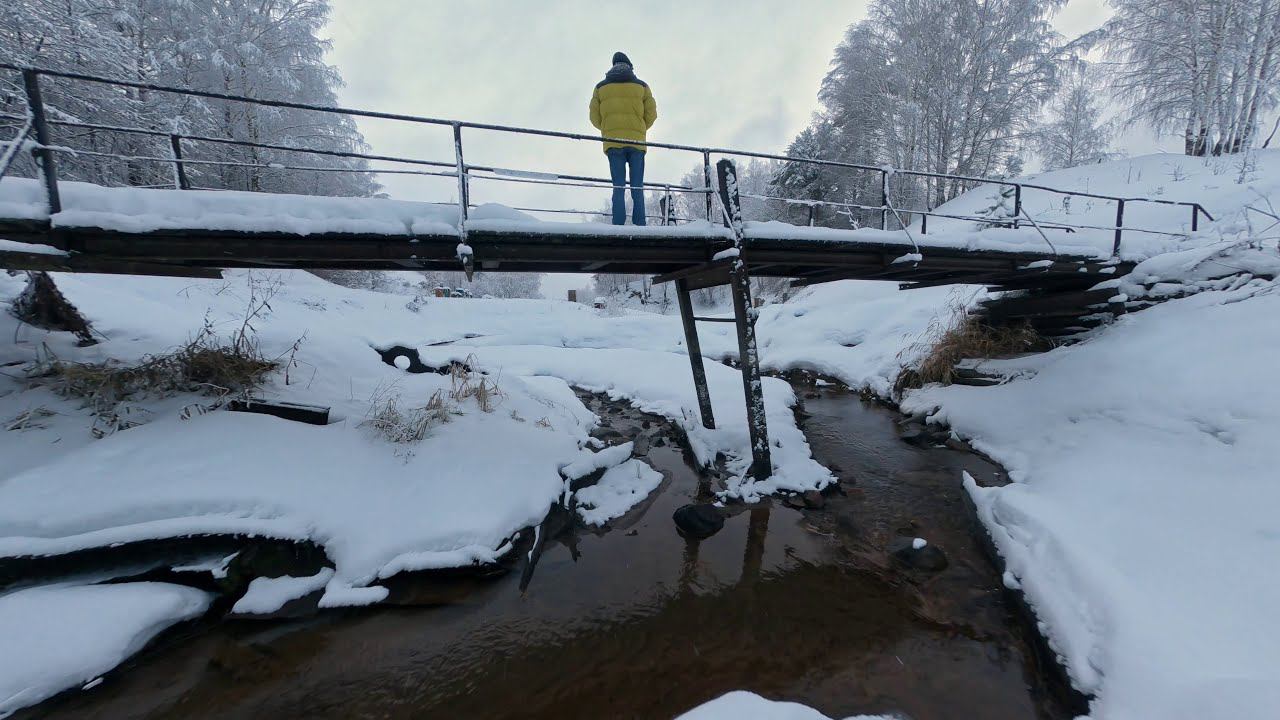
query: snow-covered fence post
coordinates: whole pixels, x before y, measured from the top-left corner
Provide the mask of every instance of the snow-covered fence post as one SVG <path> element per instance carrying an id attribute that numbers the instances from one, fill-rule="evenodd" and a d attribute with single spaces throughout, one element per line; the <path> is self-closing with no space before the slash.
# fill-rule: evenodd
<path id="1" fill-rule="evenodd" d="M 704 185 L 706 188 L 705 196 L 706 212 L 706 219 L 710 222 L 714 223 L 712 190 L 712 175 L 710 157 L 710 150 L 702 150 L 703 159 L 704 179 Z"/>
<path id="2" fill-rule="evenodd" d="M 731 258 L 730 283 L 739 347 L 739 364 L 743 379 L 752 456 L 752 462 L 748 474 L 756 480 L 763 480 L 773 475 L 755 331 L 755 322 L 758 312 L 751 303 L 750 282 L 744 256 L 745 245 L 744 226 L 735 165 L 727 158 L 717 162 L 720 198 L 724 209 L 726 222 L 733 232 L 736 253 Z"/>
<path id="3" fill-rule="evenodd" d="M 1117 200 L 1116 224 L 1114 237 L 1113 250 L 1113 256 L 1118 256 L 1121 244 L 1122 238 L 1123 219 L 1125 206 L 1125 200 L 1122 198 Z"/>
<path id="4" fill-rule="evenodd" d="M 57 182 L 56 165 L 39 85 L 38 75 L 33 69 L 23 69 L 22 75 L 37 146 L 32 152 L 45 185 L 50 214 L 62 212 Z"/>
<path id="5" fill-rule="evenodd" d="M 881 230 L 887 230 L 889 211 L 889 169 L 885 168 L 880 170 L 881 178 L 881 198 L 882 202 L 881 211 Z"/>
<path id="6" fill-rule="evenodd" d="M 181 144 L 181 137 L 177 134 L 170 134 L 169 138 L 170 140 L 171 150 L 174 161 L 174 173 L 175 189 L 186 190 L 190 189 L 189 183 L 186 173 Z"/>

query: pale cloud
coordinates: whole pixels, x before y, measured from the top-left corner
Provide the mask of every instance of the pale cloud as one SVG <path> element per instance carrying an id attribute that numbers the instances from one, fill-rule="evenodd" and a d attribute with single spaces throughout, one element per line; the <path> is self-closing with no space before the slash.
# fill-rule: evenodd
<path id="1" fill-rule="evenodd" d="M 816 110 L 816 95 L 833 50 L 848 25 L 865 17 L 865 3 L 846 0 L 740 0 L 733 2 L 632 2 L 493 0 L 334 0 L 331 62 L 339 67 L 347 83 L 340 95 L 343 104 L 437 117 L 592 133 L 586 112 L 592 89 L 607 70 L 613 51 L 624 50 L 656 94 L 660 117 L 649 138 L 682 144 L 732 146 L 775 152 L 782 150 Z M 469 131 L 465 144 L 469 161 L 516 168 L 591 175 L 608 174 L 600 148 L 590 143 L 540 140 Z M 447 130 L 362 120 L 359 125 L 376 152 L 450 160 L 453 152 Z M 476 199 L 597 209 L 603 197 L 599 191 L 566 192 L 484 184 L 475 189 Z M 648 177 L 675 181 L 697 162 L 694 155 L 655 151 L 649 155 Z M 452 198 L 448 182 L 382 177 L 394 196 Z"/>
<path id="2" fill-rule="evenodd" d="M 346 105 L 444 118 L 591 133 L 586 107 L 593 87 L 607 69 L 613 51 L 626 51 L 656 95 L 660 117 L 650 136 L 652 140 L 778 152 L 809 122 L 833 51 L 849 25 L 866 17 L 866 3 L 859 0 L 603 1 L 578 0 L 333 0 L 334 14 L 328 33 L 334 46 L 329 61 L 338 66 L 347 82 L 339 97 Z M 510 168 L 602 176 L 608 172 L 597 144 L 466 131 L 467 161 Z M 449 129 L 361 119 L 360 128 L 377 153 L 452 161 Z M 602 191 L 477 182 L 472 188 L 475 201 L 544 207 L 598 209 L 606 198 Z M 1101 25 L 1111 13 L 1104 0 L 1071 0 L 1054 21 L 1065 36 L 1074 36 Z M 452 180 L 381 176 L 390 194 L 407 199 L 452 200 L 456 193 Z M 695 155 L 655 150 L 648 157 L 647 179 L 676 181 L 699 160 Z M 1129 151 L 1151 151 L 1161 145 L 1139 129 L 1119 139 Z"/>

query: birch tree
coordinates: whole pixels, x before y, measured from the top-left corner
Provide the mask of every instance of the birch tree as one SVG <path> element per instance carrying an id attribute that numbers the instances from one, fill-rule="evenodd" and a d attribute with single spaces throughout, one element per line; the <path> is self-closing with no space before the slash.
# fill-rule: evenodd
<path id="1" fill-rule="evenodd" d="M 326 44 L 317 37 L 329 15 L 328 0 L 28 0 L 0 5 L 0 61 L 124 80 L 323 105 L 334 105 L 341 79 L 336 69 L 324 63 Z M 47 109 L 51 118 L 313 149 L 360 151 L 366 146 L 353 121 L 345 116 L 192 97 L 47 77 L 42 80 Z M 288 171 L 274 166 L 285 165 L 356 170 L 367 169 L 363 161 L 192 141 L 186 147 L 189 158 L 227 164 L 187 166 L 195 186 L 310 194 L 369 195 L 378 189 L 368 174 L 356 172 Z M 65 157 L 59 168 L 67 177 L 105 184 L 152 185 L 172 183 L 172 164 L 153 160 L 123 159 L 113 156 L 168 158 L 168 138 L 99 130 L 54 128 L 59 143 L 87 153 Z M 0 111 L 13 115 L 26 112 L 20 80 L 14 73 L 0 73 Z"/>
<path id="2" fill-rule="evenodd" d="M 1185 154 L 1198 156 L 1238 152 L 1249 147 L 1256 140 L 1260 115 L 1275 107 L 1280 70 L 1280 0 L 1111 0 L 1116 12 L 1105 28 L 1105 42 L 1111 59 L 1112 83 L 1116 96 L 1125 101 L 1132 122 L 1144 122 L 1159 131 L 1181 133 Z"/>

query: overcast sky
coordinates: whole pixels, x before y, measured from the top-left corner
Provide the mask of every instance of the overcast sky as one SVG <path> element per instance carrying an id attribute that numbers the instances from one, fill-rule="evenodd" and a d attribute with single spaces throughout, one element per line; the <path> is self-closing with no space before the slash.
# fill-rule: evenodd
<path id="1" fill-rule="evenodd" d="M 585 0 L 336 0 L 328 33 L 333 45 L 330 59 L 347 81 L 339 100 L 349 106 L 453 119 L 591 133 L 586 111 L 593 87 L 608 69 L 613 51 L 622 50 L 632 58 L 637 75 L 651 85 L 658 104 L 659 119 L 650 133 L 650 140 L 780 152 L 808 122 L 817 105 L 816 95 L 834 50 L 848 25 L 865 18 L 865 3 L 857 0 L 633 0 L 625 3 Z M 608 170 L 598 144 L 544 139 L 467 130 L 463 135 L 468 162 L 528 170 L 606 176 Z M 448 128 L 362 120 L 359 127 L 376 153 L 452 161 L 452 143 Z M 600 209 L 606 194 L 594 189 L 571 190 L 479 181 L 473 183 L 473 201 L 592 210 Z M 380 176 L 391 196 L 404 199 L 447 200 L 456 196 L 451 180 Z M 1107 15 L 1103 0 L 1072 0 L 1054 22 L 1062 34 L 1072 36 L 1098 26 Z M 648 155 L 645 179 L 676 181 L 701 160 L 695 155 L 655 150 Z M 1149 137 L 1134 135 L 1120 142 L 1133 153 L 1156 149 Z"/>

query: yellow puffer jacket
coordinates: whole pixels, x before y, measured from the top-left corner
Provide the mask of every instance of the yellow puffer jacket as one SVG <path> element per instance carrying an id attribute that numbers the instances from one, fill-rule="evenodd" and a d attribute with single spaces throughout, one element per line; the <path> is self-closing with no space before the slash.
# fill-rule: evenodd
<path id="1" fill-rule="evenodd" d="M 592 125 L 598 129 L 603 137 L 645 141 L 647 130 L 654 124 L 657 117 L 656 102 L 648 85 L 636 77 L 628 65 L 615 66 L 595 88 L 590 105 L 590 118 Z M 645 146 L 621 143 L 605 142 L 604 151 L 617 147 L 636 147 L 644 152 Z"/>

